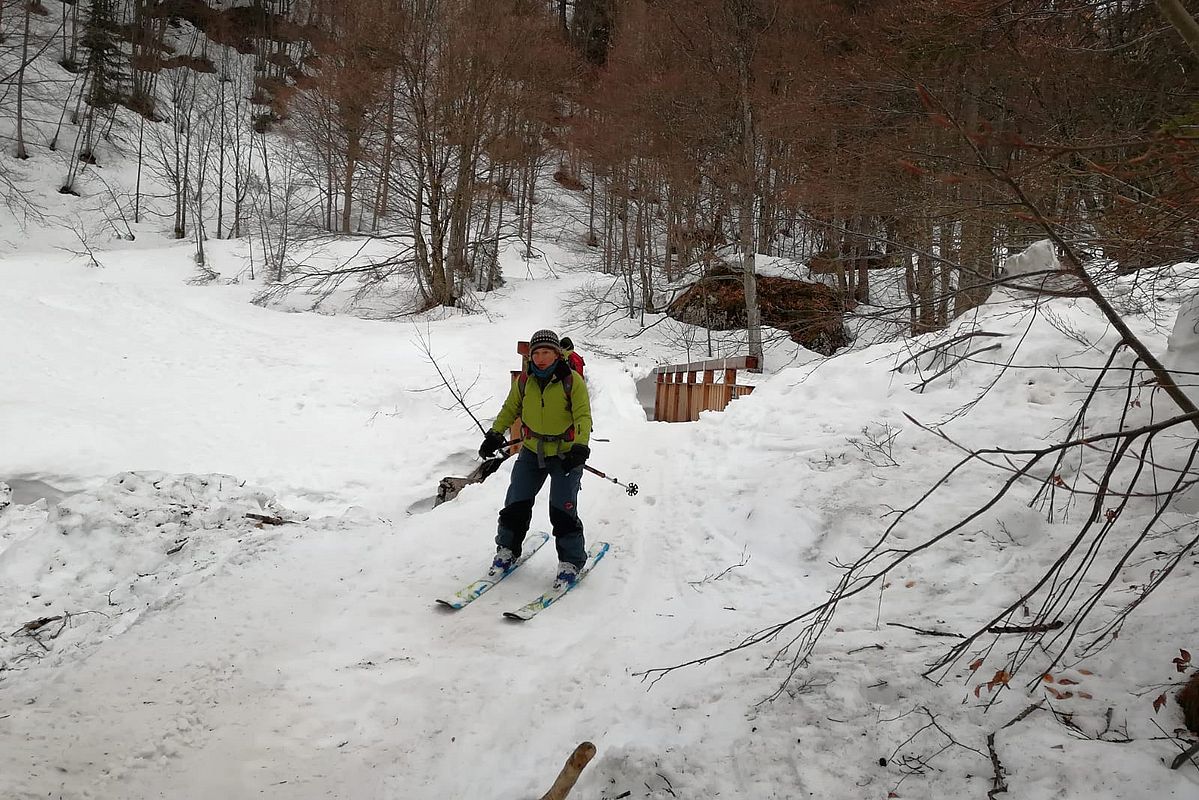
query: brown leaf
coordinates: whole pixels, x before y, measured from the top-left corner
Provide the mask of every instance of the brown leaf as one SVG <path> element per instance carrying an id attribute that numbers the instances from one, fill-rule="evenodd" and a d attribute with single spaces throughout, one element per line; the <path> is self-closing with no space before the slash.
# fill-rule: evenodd
<path id="1" fill-rule="evenodd" d="M 977 670 L 984 662 L 984 658 L 979 658 L 974 661 L 970 663 L 969 668 L 972 672 Z"/>
<path id="2" fill-rule="evenodd" d="M 992 679 L 988 682 L 987 686 L 989 690 L 993 690 L 996 686 L 1005 685 L 1010 681 L 1010 674 L 1003 670 L 998 670 Z"/>
<path id="3" fill-rule="evenodd" d="M 1052 687 L 1045 687 L 1046 691 L 1053 695 L 1056 699 L 1060 700 L 1063 699 L 1063 694 L 1054 688 Z"/>
<path id="4" fill-rule="evenodd" d="M 980 697 L 980 691 L 982 687 L 982 684 L 980 684 L 975 687 L 973 692 L 975 697 L 978 698 Z"/>
<path id="5" fill-rule="evenodd" d="M 1048 683 L 1053 683 L 1055 679 L 1051 674 L 1046 673 L 1042 676 L 1042 680 Z"/>
<path id="6" fill-rule="evenodd" d="M 1181 657 L 1183 661 L 1187 662 L 1191 662 L 1191 655 L 1188 651 L 1184 649 L 1180 649 Z"/>
<path id="7" fill-rule="evenodd" d="M 915 586 L 916 585 L 916 581 L 912 580 L 910 580 L 905 583 L 905 587 L 907 588 L 911 588 Z"/>
<path id="8" fill-rule="evenodd" d="M 1069 678 L 1060 678 L 1058 681 L 1059 684 L 1064 685 L 1077 685 L 1078 681 L 1073 680 Z"/>
<path id="9" fill-rule="evenodd" d="M 1087 699 L 1089 700 L 1094 698 L 1090 693 L 1081 691 L 1078 694 L 1079 698 Z"/>
<path id="10" fill-rule="evenodd" d="M 1086 669 L 1079 669 L 1078 672 L 1082 675 L 1086 676 L 1090 676 L 1094 674 L 1093 672 Z"/>
<path id="11" fill-rule="evenodd" d="M 1162 707 L 1166 704 L 1166 700 L 1165 693 L 1163 693 L 1153 700 L 1153 706 L 1155 713 Z"/>

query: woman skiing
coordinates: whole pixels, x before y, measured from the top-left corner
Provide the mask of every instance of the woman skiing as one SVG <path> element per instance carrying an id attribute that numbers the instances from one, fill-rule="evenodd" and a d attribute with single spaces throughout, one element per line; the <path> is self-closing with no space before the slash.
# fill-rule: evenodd
<path id="1" fill-rule="evenodd" d="M 519 418 L 522 424 L 523 446 L 515 462 L 503 509 L 499 513 L 495 555 L 490 574 L 499 576 L 507 572 L 520 556 L 522 545 L 529 528 L 535 499 L 548 477 L 550 481 L 549 515 L 560 564 L 554 588 L 573 586 L 587 558 L 582 524 L 577 512 L 577 501 L 584 465 L 590 454 L 588 443 L 592 425 L 589 398 L 585 381 L 564 361 L 561 343 L 554 331 L 542 329 L 532 334 L 528 370 L 515 379 L 501 410 L 478 451 L 486 459 L 505 443 L 504 432 Z"/>

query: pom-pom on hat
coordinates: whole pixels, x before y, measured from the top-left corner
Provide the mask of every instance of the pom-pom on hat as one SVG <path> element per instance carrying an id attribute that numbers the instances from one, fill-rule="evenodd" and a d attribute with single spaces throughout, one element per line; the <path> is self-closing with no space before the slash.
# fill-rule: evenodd
<path id="1" fill-rule="evenodd" d="M 529 342 L 529 351 L 531 355 L 536 349 L 548 347 L 554 350 L 561 356 L 562 348 L 558 336 L 552 330 L 542 329 L 533 334 Z"/>

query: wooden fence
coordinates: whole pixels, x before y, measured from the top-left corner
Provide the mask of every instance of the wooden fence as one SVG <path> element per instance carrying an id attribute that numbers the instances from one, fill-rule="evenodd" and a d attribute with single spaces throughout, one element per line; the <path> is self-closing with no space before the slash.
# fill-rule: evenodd
<path id="1" fill-rule="evenodd" d="M 740 357 L 657 367 L 654 371 L 656 379 L 654 419 L 658 421 L 675 422 L 696 421 L 703 410 L 722 411 L 733 400 L 751 393 L 754 387 L 735 384 L 737 369 L 757 370 L 760 364 L 755 356 Z M 717 382 L 718 374 L 722 380 Z"/>

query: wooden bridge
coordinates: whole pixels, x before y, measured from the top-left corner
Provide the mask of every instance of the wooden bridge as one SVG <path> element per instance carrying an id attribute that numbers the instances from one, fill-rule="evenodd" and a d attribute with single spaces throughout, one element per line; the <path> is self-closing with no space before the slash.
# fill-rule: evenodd
<path id="1" fill-rule="evenodd" d="M 759 360 L 752 356 L 739 357 L 656 367 L 653 373 L 656 377 L 654 419 L 658 421 L 675 422 L 697 421 L 702 410 L 722 411 L 736 398 L 750 394 L 754 387 L 736 384 L 736 374 L 739 369 L 755 371 L 759 369 Z"/>

